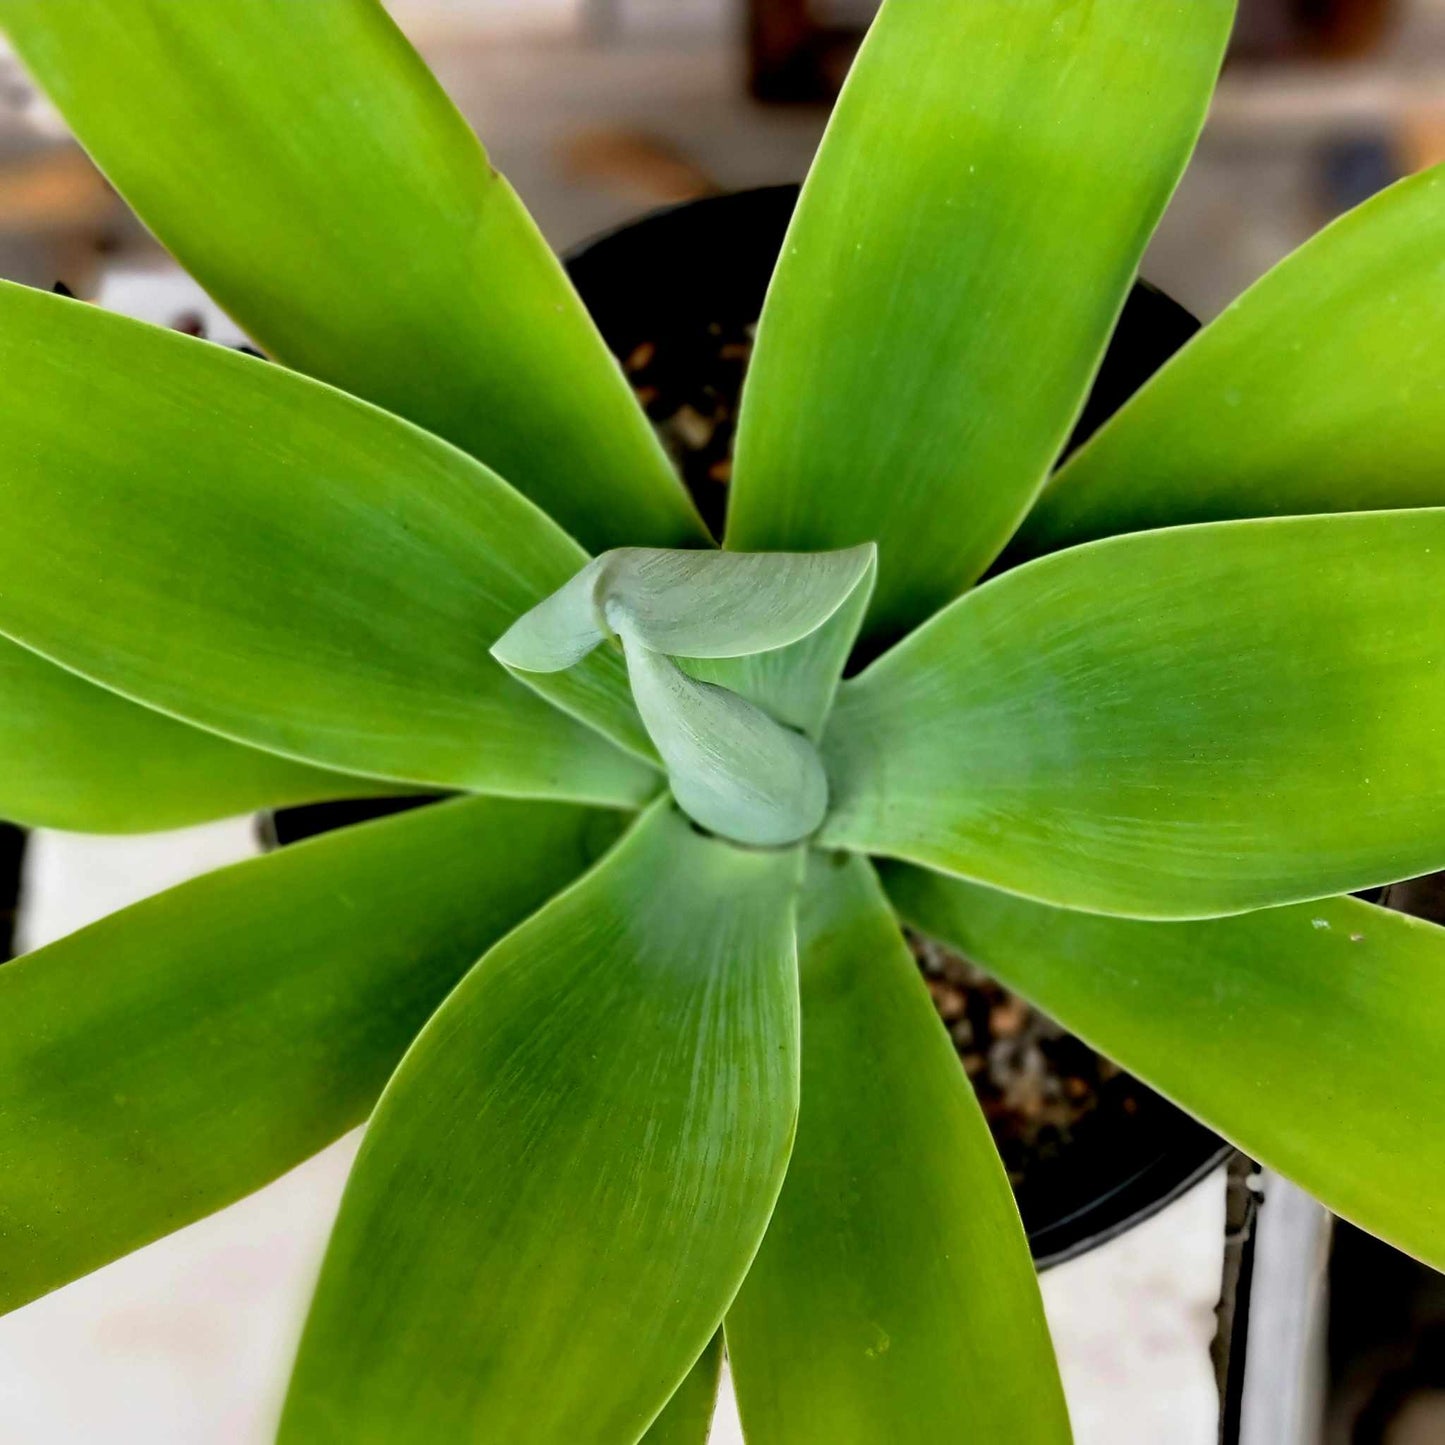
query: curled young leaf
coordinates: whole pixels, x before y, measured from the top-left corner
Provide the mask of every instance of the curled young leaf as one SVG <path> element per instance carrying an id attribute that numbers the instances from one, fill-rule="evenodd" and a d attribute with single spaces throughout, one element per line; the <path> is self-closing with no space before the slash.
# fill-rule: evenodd
<path id="1" fill-rule="evenodd" d="M 815 553 L 741 553 L 632 548 L 614 550 L 596 558 L 559 590 L 516 622 L 491 650 L 498 661 L 524 672 L 549 673 L 569 669 L 612 634 L 627 634 L 651 651 L 687 658 L 729 658 L 763 653 L 786 647 L 816 632 L 842 607 L 874 565 L 877 549 L 870 544 L 839 551 Z"/>
<path id="2" fill-rule="evenodd" d="M 599 595 L 605 583 L 604 575 L 610 553 L 590 562 L 563 586 L 517 620 L 490 649 L 493 656 L 506 667 L 525 673 L 552 674 L 568 670 L 586 658 L 609 634 Z"/>
<path id="3" fill-rule="evenodd" d="M 814 633 L 841 608 L 874 563 L 876 548 L 870 543 L 842 550 L 822 552 L 690 552 L 632 548 L 621 554 L 605 599 L 607 618 L 616 632 L 628 632 L 650 650 L 677 657 L 718 658 L 756 655 L 788 646 Z"/>
<path id="4" fill-rule="evenodd" d="M 726 687 L 763 708 L 774 718 L 817 742 L 834 701 L 848 660 L 857 641 L 876 582 L 876 552 L 846 601 L 818 629 L 789 646 L 744 657 L 682 659 L 681 668 L 693 678 Z"/>
<path id="5" fill-rule="evenodd" d="M 805 737 L 783 726 L 758 707 L 730 690 L 687 677 L 670 658 L 623 638 L 634 696 L 644 723 L 666 765 L 674 798 L 696 822 L 725 838 L 756 847 L 781 846 L 805 839 L 821 826 L 828 806 L 828 783 L 818 752 Z"/>

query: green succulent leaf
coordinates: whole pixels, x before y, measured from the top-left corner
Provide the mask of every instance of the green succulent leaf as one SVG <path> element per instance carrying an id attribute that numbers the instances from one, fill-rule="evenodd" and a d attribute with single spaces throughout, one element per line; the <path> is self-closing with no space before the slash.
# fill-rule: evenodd
<path id="1" fill-rule="evenodd" d="M 806 186 L 764 312 L 740 422 L 728 530 L 730 548 L 819 550 L 878 540 L 881 568 L 870 630 L 894 635 L 933 613 L 978 577 L 1005 543 L 1042 484 L 1080 411 L 1143 251 L 1202 126 L 1234 12 L 1233 0 L 968 0 L 887 0 L 854 67 Z"/>
<path id="2" fill-rule="evenodd" d="M 1068 1420 L 1029 1250 L 1008 1183 L 972 1090 L 902 940 L 897 923 L 866 860 L 812 855 L 801 912 L 802 1090 L 798 1135 L 786 1182 L 759 1254 L 727 1318 L 727 1342 L 748 1445 L 926 1445 L 966 1440 L 1042 1445 L 1070 1440 Z"/>
<path id="3" fill-rule="evenodd" d="M 604 553 L 511 627 L 492 649 L 497 659 L 516 670 L 545 674 L 572 668 L 608 637 L 622 633 L 650 651 L 686 658 L 733 658 L 782 649 L 817 631 L 842 607 L 874 564 L 876 548 L 866 545 L 842 551 L 819 553 L 741 553 L 630 548 Z"/>
<path id="4" fill-rule="evenodd" d="M 586 564 L 586 554 L 539 511 L 477 462 L 405 422 L 284 369 L 52 295 L 0 283 L 0 422 L 6 438 L 6 464 L 0 476 L 0 632 L 121 693 L 237 740 L 336 769 L 444 787 L 635 805 L 655 788 L 652 771 L 517 684 L 487 653 L 506 626 Z M 639 752 L 650 752 L 619 657 L 602 653 L 569 674 L 541 682 L 559 703 Z"/>
<path id="5" fill-rule="evenodd" d="M 1439 1123 L 1445 1103 L 1445 930 L 1353 899 L 1336 899 L 1200 923 L 1144 923 L 1066 912 L 902 865 L 885 866 L 885 885 L 904 916 L 917 927 L 953 944 L 1090 1042 L 1270 1167 L 1295 1180 L 1333 1210 L 1414 1255 L 1445 1269 L 1445 1218 L 1439 1201 L 1445 1150 Z"/>
<path id="6" fill-rule="evenodd" d="M 723 1354 L 723 1336 L 720 1330 L 714 1337 L 666 1407 L 643 1438 L 641 1445 L 707 1445 L 716 1407 Z"/>
<path id="7" fill-rule="evenodd" d="M 674 658 L 739 660 L 757 654 L 777 656 L 778 666 L 767 674 L 791 711 L 815 710 L 814 727 L 822 720 L 858 625 L 859 607 L 875 568 L 876 550 L 868 544 L 847 551 L 818 554 L 743 554 L 626 549 L 600 556 L 515 624 L 493 647 L 493 655 L 521 675 L 550 675 L 573 667 L 614 635 L 623 645 L 635 701 L 647 731 L 667 767 L 676 799 L 697 822 L 726 838 L 762 847 L 795 843 L 816 831 L 827 808 L 827 780 L 813 743 L 737 692 L 693 677 Z M 800 649 L 813 636 L 819 641 L 805 652 Z"/>
<path id="8" fill-rule="evenodd" d="M 1445 509 L 1233 522 L 1138 534 L 1075 548 L 1008 573 L 958 602 L 843 689 L 823 743 L 834 797 L 823 843 L 905 858 L 1064 907 L 1149 918 L 1203 918 L 1352 891 L 1445 867 L 1445 640 L 1437 621 L 1445 588 Z"/>
<path id="9" fill-rule="evenodd" d="M 0 637 L 0 817 L 26 825 L 96 833 L 132 833 L 175 828 L 257 809 L 405 791 L 399 785 L 330 772 L 231 742 L 124 699 Z"/>
<path id="10" fill-rule="evenodd" d="M 818 751 L 808 739 L 779 723 L 751 702 L 725 688 L 691 679 L 669 658 L 625 640 L 625 648 L 634 695 L 644 721 L 666 765 L 673 796 L 693 820 L 724 838 L 761 848 L 794 844 L 816 832 L 828 808 L 828 780 Z"/>
<path id="11" fill-rule="evenodd" d="M 654 434 L 572 288 L 512 189 L 495 171 L 463 118 L 375 0 L 233 0 L 209 4 L 147 0 L 0 0 L 0 26 L 106 174 L 172 253 L 260 344 L 282 361 L 407 417 L 477 455 L 594 549 L 625 542 L 696 546 L 707 536 Z"/>
<path id="12" fill-rule="evenodd" d="M 700 836 L 666 804 L 656 807 L 597 869 L 495 948 L 439 1010 L 386 1090 L 353 1173 L 307 1325 L 279 1438 L 286 1445 L 334 1440 L 363 1445 L 481 1439 L 524 1445 L 631 1445 L 660 1412 L 712 1337 L 759 1244 L 785 1172 L 797 1110 L 797 986 L 793 916 L 799 855 L 743 851 Z"/>
<path id="13" fill-rule="evenodd" d="M 860 634 L 876 580 L 876 549 L 872 549 L 868 566 L 845 601 L 816 631 L 785 647 L 748 656 L 710 659 L 679 658 L 679 665 L 689 676 L 727 688 L 755 703 L 775 719 L 817 741 L 837 693 L 844 670 Z"/>
<path id="14" fill-rule="evenodd" d="M 1263 516 L 1432 506 L 1445 503 L 1441 459 L 1445 452 L 1445 304 L 1445 167 L 1401 182 L 1338 221 L 1264 277 L 1181 352 L 1057 474 L 1024 524 L 1009 557 L 1017 560 L 1098 537 L 1183 523 Z"/>
<path id="15" fill-rule="evenodd" d="M 249 1193 L 363 1121 L 411 1039 L 483 950 L 579 873 L 622 830 L 621 816 L 562 805 L 465 798 L 337 833 L 189 882 L 0 968 L 0 1310 L 10 1310 Z"/>

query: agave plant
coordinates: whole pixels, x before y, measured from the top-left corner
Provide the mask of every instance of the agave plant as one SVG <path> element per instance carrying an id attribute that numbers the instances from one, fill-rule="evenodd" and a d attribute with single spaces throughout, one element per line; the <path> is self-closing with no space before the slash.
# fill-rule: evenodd
<path id="1" fill-rule="evenodd" d="M 0 24 L 86 146 L 152 229 L 273 358 L 253 359 L 13 285 L 0 286 L 0 814 L 32 825 L 133 832 L 303 801 L 435 789 L 467 795 L 330 835 L 179 887 L 0 969 L 0 1307 L 13 1308 L 246 1194 L 369 1117 L 301 1345 L 279 1434 L 284 1442 L 701 1442 L 725 1339 L 749 1442 L 1065 1441 L 1069 1430 L 1022 1229 L 979 1111 L 900 938 L 898 915 L 958 945 L 1165 1093 L 1368 1229 L 1444 1265 L 1445 932 L 1342 895 L 1445 866 L 1445 509 L 1445 182 L 1431 173 L 1402 183 L 1319 235 L 1212 324 L 1061 469 L 1054 470 L 1152 232 L 1200 129 L 1233 14 L 1228 0 L 886 0 L 829 127 L 769 294 L 743 408 L 724 550 L 717 551 L 565 276 L 457 113 L 373 0 L 0 0 Z"/>

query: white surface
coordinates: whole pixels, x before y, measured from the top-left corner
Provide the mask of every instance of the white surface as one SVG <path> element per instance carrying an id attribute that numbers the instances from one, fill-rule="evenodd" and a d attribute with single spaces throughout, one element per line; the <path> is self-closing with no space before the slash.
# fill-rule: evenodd
<path id="1" fill-rule="evenodd" d="M 269 1445 L 295 1340 L 358 1136 L 352 1135 L 269 1189 L 0 1320 L 0 1439 L 42 1445 Z M 1218 1427 L 1208 1352 L 1223 1218 L 1221 1180 L 1212 1179 L 1142 1229 L 1044 1277 L 1044 1289 L 1079 1445 L 1214 1445 Z M 725 1388 L 711 1445 L 743 1445 L 735 1404 Z"/>
<path id="2" fill-rule="evenodd" d="M 1313 1445 L 1322 1438 L 1327 1384 L 1328 1275 L 1333 1217 L 1312 1197 L 1275 1173 L 1265 1172 L 1257 1226 L 1241 1410 L 1240 1445 Z"/>
<path id="3" fill-rule="evenodd" d="M 232 347 L 246 342 L 244 334 L 188 275 L 166 259 L 152 265 L 130 265 L 106 268 L 95 302 L 103 307 L 156 325 L 169 325 L 184 314 L 196 315 L 202 320 L 208 339 Z"/>
<path id="4" fill-rule="evenodd" d="M 96 836 L 38 830 L 30 835 L 26 849 L 22 890 L 23 904 L 17 928 L 17 949 L 31 951 L 141 899 L 191 878 L 256 854 L 259 850 L 254 820 L 247 816 L 174 832 L 135 837 Z"/>
<path id="5" fill-rule="evenodd" d="M 355 1147 L 355 1137 L 343 1141 L 258 1195 L 157 1243 L 0 1320 L 0 1439 L 8 1445 L 270 1445 L 307 1296 Z"/>
<path id="6" fill-rule="evenodd" d="M 1209 1349 L 1215 1333 L 1215 1314 L 1223 1273 L 1226 1179 L 1222 1168 L 1155 1218 L 1099 1249 L 1042 1276 L 1045 1307 L 1059 1360 L 1078 1445 L 1217 1445 L 1219 1405 Z"/>
<path id="7" fill-rule="evenodd" d="M 512 35 L 542 33 L 567 33 L 576 29 L 586 0 L 386 0 L 387 7 L 400 27 L 417 42 L 455 31 L 477 34 Z"/>

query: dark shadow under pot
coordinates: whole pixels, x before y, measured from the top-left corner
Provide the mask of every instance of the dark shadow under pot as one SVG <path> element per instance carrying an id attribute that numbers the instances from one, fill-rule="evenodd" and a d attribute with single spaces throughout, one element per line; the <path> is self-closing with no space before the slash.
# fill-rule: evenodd
<path id="1" fill-rule="evenodd" d="M 1089 1250 L 1149 1217 L 1221 1162 L 1230 1151 L 1217 1137 L 951 952 L 926 940 L 913 939 L 915 955 L 982 1103 L 1014 1186 L 1036 1259 L 1043 1267 Z M 707 520 L 719 535 L 725 511 L 737 404 L 763 299 L 797 196 L 797 187 L 779 187 L 700 201 L 653 215 L 588 244 L 567 261 L 572 277 L 649 415 L 658 427 Z M 1161 292 L 1140 283 L 1130 298 L 1071 447 L 1097 427 L 1197 330 L 1197 322 Z M 418 802 L 409 799 L 286 810 L 270 821 L 272 839 L 280 844 Z"/>

